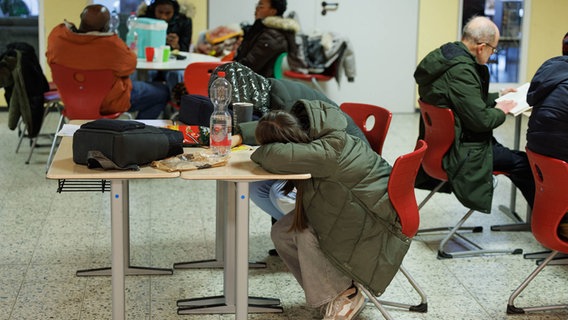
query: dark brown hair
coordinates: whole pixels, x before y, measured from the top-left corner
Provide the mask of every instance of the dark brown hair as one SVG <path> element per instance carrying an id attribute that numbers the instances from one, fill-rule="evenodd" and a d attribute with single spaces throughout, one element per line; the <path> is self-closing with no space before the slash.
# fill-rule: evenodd
<path id="1" fill-rule="evenodd" d="M 310 143 L 312 140 L 307 133 L 310 124 L 305 121 L 301 121 L 293 115 L 287 112 L 279 110 L 275 110 L 267 113 L 259 120 L 255 133 L 256 140 L 260 145 L 279 142 L 282 143 Z M 297 190 L 295 213 L 294 221 L 289 231 L 300 231 L 307 228 L 307 218 L 304 213 L 302 203 L 303 193 L 299 185 L 295 185 L 293 181 L 289 180 L 283 188 L 283 192 L 287 195 L 295 186 Z M 300 118 L 307 120 L 307 115 Z"/>

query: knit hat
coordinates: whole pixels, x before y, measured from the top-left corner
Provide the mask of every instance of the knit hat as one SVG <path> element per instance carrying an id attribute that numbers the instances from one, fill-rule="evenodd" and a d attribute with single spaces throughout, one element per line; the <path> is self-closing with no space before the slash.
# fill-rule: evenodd
<path id="1" fill-rule="evenodd" d="M 567 32 L 563 39 L 563 43 L 562 50 L 563 55 L 568 55 L 568 34 Z"/>

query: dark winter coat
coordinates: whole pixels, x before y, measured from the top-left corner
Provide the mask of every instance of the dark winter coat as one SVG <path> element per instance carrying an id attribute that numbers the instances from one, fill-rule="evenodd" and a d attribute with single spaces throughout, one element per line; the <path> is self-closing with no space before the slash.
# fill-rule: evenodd
<path id="1" fill-rule="evenodd" d="M 527 147 L 534 152 L 566 161 L 568 161 L 568 56 L 560 56 L 548 60 L 538 69 L 532 80 L 527 96 L 527 103 L 533 107 L 528 123 L 527 137 Z"/>
<path id="2" fill-rule="evenodd" d="M 238 62 L 250 68 L 257 73 L 265 77 L 274 77 L 274 67 L 276 60 L 281 53 L 288 52 L 290 57 L 296 56 L 297 48 L 295 40 L 295 35 L 300 29 L 299 24 L 293 19 L 276 16 L 272 16 L 256 20 L 253 25 L 246 29 L 243 40 L 237 51 L 234 61 Z"/>
<path id="3" fill-rule="evenodd" d="M 16 129 L 20 117 L 26 125 L 28 135 L 33 138 L 38 134 L 43 121 L 44 107 L 44 98 L 43 94 L 49 90 L 49 85 L 44 75 L 33 46 L 26 43 L 15 42 L 8 44 L 7 49 L 0 57 L 0 87 L 5 87 L 5 97 L 8 104 L 9 114 L 8 127 L 12 130 Z"/>

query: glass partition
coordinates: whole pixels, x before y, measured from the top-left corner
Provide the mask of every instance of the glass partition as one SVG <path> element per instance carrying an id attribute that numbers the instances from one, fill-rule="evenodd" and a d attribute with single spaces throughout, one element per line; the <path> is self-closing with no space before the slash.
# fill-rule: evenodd
<path id="1" fill-rule="evenodd" d="M 486 16 L 494 21 L 499 28 L 501 36 L 498 47 L 499 51 L 490 58 L 487 64 L 491 74 L 491 81 L 498 83 L 517 83 L 519 80 L 519 73 L 522 32 L 522 27 L 524 12 L 524 0 L 462 0 L 462 26 L 466 23 L 471 16 L 478 15 Z"/>

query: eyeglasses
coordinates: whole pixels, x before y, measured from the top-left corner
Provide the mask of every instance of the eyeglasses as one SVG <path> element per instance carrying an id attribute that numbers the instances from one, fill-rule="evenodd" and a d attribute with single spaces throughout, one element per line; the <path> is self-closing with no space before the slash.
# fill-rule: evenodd
<path id="1" fill-rule="evenodd" d="M 480 42 L 482 43 L 476 43 L 479 45 L 483 44 L 491 48 L 492 50 L 492 54 L 496 54 L 498 53 L 498 49 L 495 47 L 494 47 L 488 43 L 484 42 Z"/>

